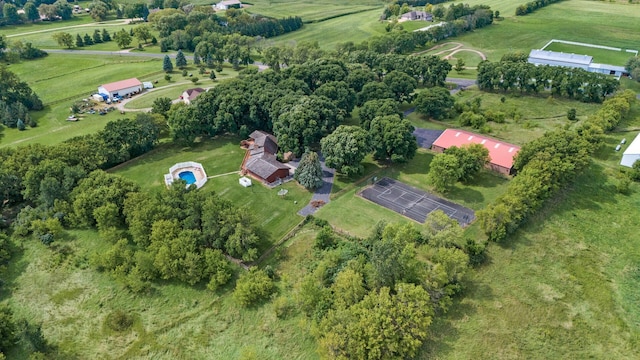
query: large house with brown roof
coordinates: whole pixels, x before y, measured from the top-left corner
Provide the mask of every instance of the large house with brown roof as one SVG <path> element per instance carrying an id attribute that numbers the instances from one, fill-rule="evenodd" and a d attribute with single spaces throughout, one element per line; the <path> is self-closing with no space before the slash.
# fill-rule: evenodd
<path id="1" fill-rule="evenodd" d="M 478 134 L 456 129 L 446 129 L 433 143 L 432 150 L 436 152 L 443 152 L 448 148 L 453 146 L 460 147 L 464 145 L 474 144 L 480 144 L 488 149 L 490 160 L 488 166 L 491 170 L 507 175 L 513 174 L 513 159 L 520 149 L 519 146 L 511 144 L 487 137 Z"/>
<path id="2" fill-rule="evenodd" d="M 249 140 L 243 141 L 243 145 L 248 149 L 242 165 L 242 171 L 247 174 L 263 182 L 272 183 L 278 180 L 290 176 L 290 167 L 278 161 L 275 154 L 278 150 L 277 140 L 274 135 L 261 131 L 257 130 L 249 135 Z"/>

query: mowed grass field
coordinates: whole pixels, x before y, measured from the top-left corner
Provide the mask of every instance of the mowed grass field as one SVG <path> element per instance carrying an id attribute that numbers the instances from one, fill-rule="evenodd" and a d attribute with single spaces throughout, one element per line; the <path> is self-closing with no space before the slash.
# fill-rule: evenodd
<path id="1" fill-rule="evenodd" d="M 640 14 L 640 7 L 635 4 L 626 4 L 580 0 L 568 0 L 544 7 L 529 15 L 516 17 L 512 16 L 496 22 L 490 26 L 456 38 L 455 41 L 483 51 L 491 61 L 498 61 L 502 55 L 509 52 L 520 51 L 527 53 L 532 49 L 539 49 L 553 38 L 623 48 L 636 49 L 640 40 L 640 33 L 636 31 Z M 493 10 L 500 10 L 506 16 L 510 15 L 485 0 L 481 2 L 491 6 Z"/>
<path id="2" fill-rule="evenodd" d="M 317 217 L 327 220 L 333 225 L 355 236 L 366 237 L 377 222 L 383 220 L 389 222 L 411 222 L 420 227 L 424 226 L 393 211 L 358 196 L 357 193 L 369 185 L 372 177 L 389 177 L 426 191 L 432 191 L 427 176 L 429 165 L 435 154 L 425 149 L 419 149 L 415 157 L 405 164 L 398 164 L 384 167 L 374 162 L 369 158 L 365 164 L 365 174 L 359 178 L 364 180 L 354 185 L 355 179 L 338 176 L 333 190 L 332 201 L 323 207 L 316 213 Z M 468 184 L 457 183 L 448 193 L 438 195 L 452 201 L 478 211 L 491 202 L 504 191 L 508 183 L 507 179 L 484 170 L 473 181 Z"/>
<path id="3" fill-rule="evenodd" d="M 72 137 L 95 132 L 103 128 L 108 121 L 127 116 L 114 111 L 105 116 L 100 116 L 96 114 L 83 116 L 79 122 L 67 122 L 66 118 L 70 113 L 70 108 L 73 102 L 89 97 L 102 84 L 136 77 L 142 81 L 159 81 L 158 86 L 167 85 L 162 70 L 162 59 L 133 57 L 87 55 L 76 55 L 50 54 L 46 58 L 9 65 L 9 69 L 18 75 L 22 81 L 27 82 L 45 104 L 45 109 L 31 114 L 38 122 L 38 126 L 21 132 L 14 129 L 5 129 L 0 135 L 0 147 L 31 143 L 55 144 Z"/>
<path id="4" fill-rule="evenodd" d="M 630 57 L 635 56 L 635 54 L 629 53 L 623 50 L 619 51 L 601 49 L 582 46 L 560 43 L 554 42 L 544 49 L 545 50 L 568 53 L 583 55 L 588 55 L 593 57 L 593 61 L 597 63 L 605 63 L 620 66 L 624 66 Z"/>
<path id="5" fill-rule="evenodd" d="M 240 138 L 228 136 L 206 141 L 187 147 L 171 144 L 162 144 L 156 149 L 151 152 L 117 167 L 110 171 L 135 181 L 144 189 L 154 192 L 163 191 L 165 187 L 163 174 L 168 173 L 170 167 L 179 162 L 194 161 L 201 163 L 210 178 L 200 191 L 214 192 L 222 197 L 231 201 L 237 206 L 245 206 L 251 209 L 257 222 L 270 236 L 267 246 L 276 242 L 303 219 L 297 212 L 309 203 L 312 194 L 293 181 L 273 189 L 270 189 L 255 181 L 253 187 L 245 188 L 238 183 L 240 168 L 245 152 L 240 146 Z M 280 197 L 276 194 L 282 188 L 287 189 L 288 193 L 284 197 Z"/>
<path id="6" fill-rule="evenodd" d="M 379 21 L 379 18 L 382 12 L 382 6 L 378 9 L 372 10 L 344 16 L 312 24 L 305 24 L 302 29 L 270 39 L 277 45 L 282 44 L 293 44 L 304 41 L 313 42 L 317 41 L 320 47 L 328 50 L 333 49 L 339 43 L 350 41 L 355 43 L 359 43 L 374 35 L 380 35 L 385 33 L 385 22 Z"/>

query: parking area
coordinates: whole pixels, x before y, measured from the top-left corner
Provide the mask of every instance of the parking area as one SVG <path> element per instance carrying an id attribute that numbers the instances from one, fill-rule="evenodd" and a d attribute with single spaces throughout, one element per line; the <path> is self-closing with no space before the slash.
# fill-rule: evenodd
<path id="1" fill-rule="evenodd" d="M 434 195 L 403 183 L 389 178 L 382 178 L 381 180 L 361 191 L 359 195 L 366 199 L 378 204 L 421 223 L 424 223 L 428 214 L 436 210 L 441 210 L 448 216 L 457 221 L 464 227 L 470 224 L 475 218 L 474 211 L 462 206 L 446 200 Z"/>

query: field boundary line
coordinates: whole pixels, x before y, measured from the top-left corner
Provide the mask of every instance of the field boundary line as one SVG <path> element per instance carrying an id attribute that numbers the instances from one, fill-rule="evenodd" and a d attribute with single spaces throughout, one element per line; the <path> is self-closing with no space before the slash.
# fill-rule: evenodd
<path id="1" fill-rule="evenodd" d="M 551 39 L 546 45 L 539 50 L 543 50 L 549 46 L 554 43 L 560 43 L 564 44 L 580 46 L 592 48 L 596 48 L 605 50 L 618 51 L 623 51 L 634 54 L 638 57 L 638 50 L 625 49 L 601 45 L 571 41 L 555 39 Z"/>

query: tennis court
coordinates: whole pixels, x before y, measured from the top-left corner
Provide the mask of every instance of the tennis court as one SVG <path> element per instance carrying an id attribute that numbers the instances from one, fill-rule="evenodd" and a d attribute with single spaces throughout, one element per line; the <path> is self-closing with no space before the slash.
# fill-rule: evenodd
<path id="1" fill-rule="evenodd" d="M 475 219 L 474 211 L 403 183 L 389 178 L 383 178 L 376 183 L 360 192 L 360 196 L 373 202 L 419 222 L 424 223 L 428 214 L 436 210 L 441 210 L 449 217 L 458 221 L 462 227 L 466 226 Z"/>

